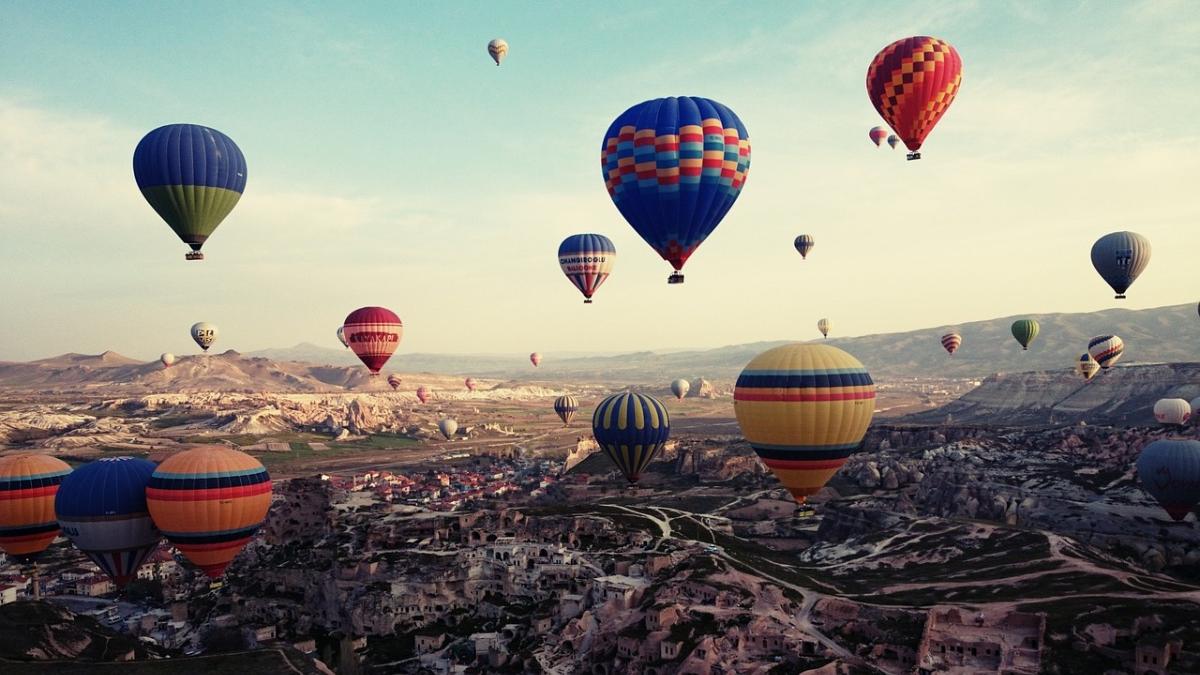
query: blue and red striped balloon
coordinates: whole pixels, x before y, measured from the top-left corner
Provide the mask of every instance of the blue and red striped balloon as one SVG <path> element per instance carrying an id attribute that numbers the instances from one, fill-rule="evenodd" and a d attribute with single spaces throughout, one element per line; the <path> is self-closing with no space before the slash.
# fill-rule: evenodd
<path id="1" fill-rule="evenodd" d="M 587 233 L 572 235 L 563 240 L 558 251 L 558 257 L 561 269 L 568 279 L 585 297 L 585 304 L 592 304 L 592 296 L 610 275 L 615 263 L 616 252 L 613 243 L 604 235 Z"/>

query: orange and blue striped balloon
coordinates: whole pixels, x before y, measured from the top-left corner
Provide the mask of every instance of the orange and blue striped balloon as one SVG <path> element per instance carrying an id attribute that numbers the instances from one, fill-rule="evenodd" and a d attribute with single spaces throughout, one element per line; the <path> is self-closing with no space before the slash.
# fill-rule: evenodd
<path id="1" fill-rule="evenodd" d="M 862 441 L 874 412 L 875 387 L 869 374 L 858 360 L 840 349 L 822 344 L 790 344 L 769 350 L 752 359 L 737 379 L 734 396 L 736 418 L 744 436 L 761 460 L 800 503 L 825 485 Z"/>
<path id="2" fill-rule="evenodd" d="M 166 538 L 209 577 L 218 578 L 264 521 L 271 503 L 271 480 L 264 466 L 254 457 L 230 448 L 213 445 L 180 452 L 164 461 L 154 473 L 146 490 L 147 503 L 151 516 Z"/>
<path id="3" fill-rule="evenodd" d="M 622 393 L 609 396 L 599 403 L 593 415 L 593 434 L 600 447 L 631 483 L 637 482 L 641 474 L 666 443 L 670 434 L 669 415 L 665 406 L 653 397 L 635 393 Z"/>
<path id="4" fill-rule="evenodd" d="M 55 497 L 62 481 L 71 471 L 70 466 L 58 459 L 46 455 L 22 453 L 0 458 L 0 549 L 20 562 L 29 562 L 48 547 L 60 531 L 55 511 Z"/>

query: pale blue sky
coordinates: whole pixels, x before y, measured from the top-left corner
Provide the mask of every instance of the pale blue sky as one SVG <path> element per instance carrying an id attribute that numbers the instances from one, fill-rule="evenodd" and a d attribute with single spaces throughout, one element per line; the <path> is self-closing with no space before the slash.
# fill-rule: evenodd
<path id="1" fill-rule="evenodd" d="M 329 345 L 344 314 L 363 304 L 388 305 L 406 321 L 405 352 L 615 351 L 816 337 L 815 320 L 828 315 L 841 335 L 885 332 L 1027 312 L 1093 310 L 1117 305 L 1087 259 L 1092 240 L 1109 231 L 1132 228 L 1154 241 L 1154 260 L 1130 293 L 1129 308 L 1194 301 L 1200 213 L 1195 184 L 1200 172 L 1200 14 L 1193 3 L 790 2 L 422 3 L 7 3 L 0 15 L 0 360 L 113 349 L 146 359 L 164 350 L 192 352 L 186 328 L 199 319 L 221 326 L 219 348 L 254 349 L 308 341 Z M 620 217 L 604 190 L 599 169 L 600 138 L 613 117 L 641 99 L 682 94 L 714 97 L 740 114 L 753 141 L 753 164 L 745 191 L 722 225 L 689 261 L 685 285 L 667 287 L 668 268 Z M 130 154 L 144 132 L 173 121 L 210 125 L 232 136 L 246 154 L 250 178 L 242 201 L 205 247 L 206 262 L 184 262 L 185 248 L 144 202 L 131 177 Z M 915 163 L 869 144 L 865 131 L 878 122 L 862 83 L 870 58 L 889 41 L 912 34 L 932 34 L 954 43 L 965 63 L 962 90 Z M 555 252 L 562 237 L 587 230 L 608 234 L 619 248 L 615 273 L 588 307 L 558 269 Z M 498 35 L 512 46 L 503 68 L 493 67 L 484 45 Z M 817 236 L 817 248 L 804 263 L 790 245 L 801 231 Z"/>

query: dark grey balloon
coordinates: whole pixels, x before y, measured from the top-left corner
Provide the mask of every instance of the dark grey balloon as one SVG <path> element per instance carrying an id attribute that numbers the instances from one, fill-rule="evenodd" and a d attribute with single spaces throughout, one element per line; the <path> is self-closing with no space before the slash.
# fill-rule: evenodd
<path id="1" fill-rule="evenodd" d="M 1093 265 L 1102 278 L 1114 289 L 1116 299 L 1124 299 L 1126 291 L 1133 283 L 1146 267 L 1151 257 L 1151 244 L 1147 238 L 1134 232 L 1124 231 L 1107 234 L 1096 241 L 1091 250 L 1091 258 Z"/>

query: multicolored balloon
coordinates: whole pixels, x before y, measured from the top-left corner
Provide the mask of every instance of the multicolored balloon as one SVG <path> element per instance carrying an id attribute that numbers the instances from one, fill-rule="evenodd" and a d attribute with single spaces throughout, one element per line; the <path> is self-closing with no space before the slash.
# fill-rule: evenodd
<path id="1" fill-rule="evenodd" d="M 1193 440 L 1158 439 L 1144 447 L 1137 460 L 1136 467 L 1139 481 L 1146 492 L 1156 499 L 1173 520 L 1178 522 L 1183 520 L 1200 499 L 1200 442 Z"/>
<path id="2" fill-rule="evenodd" d="M 869 131 L 869 138 L 878 148 L 888 135 L 888 132 L 881 126 L 871 127 Z"/>
<path id="3" fill-rule="evenodd" d="M 890 147 L 894 150 L 899 143 L 899 138 L 894 134 L 890 134 L 887 138 L 887 142 Z"/>
<path id="4" fill-rule="evenodd" d="M 207 322 L 199 322 L 190 327 L 190 335 L 200 348 L 206 353 L 218 337 L 218 330 L 216 326 Z"/>
<path id="5" fill-rule="evenodd" d="M 908 160 L 921 159 L 919 151 L 924 140 L 944 114 L 954 99 L 961 85 L 962 62 L 956 50 L 947 42 L 927 36 L 916 36 L 897 40 L 880 51 L 869 65 L 866 78 L 866 89 L 871 102 L 879 114 L 911 151 Z"/>
<path id="6" fill-rule="evenodd" d="M 1105 370 L 1112 368 L 1124 353 L 1124 343 L 1120 337 L 1113 335 L 1104 335 L 1091 338 L 1088 344 L 1088 351 L 1091 357 Z"/>
<path id="7" fill-rule="evenodd" d="M 160 361 L 164 368 L 169 368 L 177 362 L 177 359 L 175 355 L 171 353 L 164 353 L 160 355 Z"/>
<path id="8" fill-rule="evenodd" d="M 591 304 L 593 295 L 609 276 L 615 263 L 615 246 L 607 237 L 597 234 L 576 234 L 568 237 L 561 243 L 558 252 L 558 259 L 563 272 L 585 297 L 584 304 Z"/>
<path id="9" fill-rule="evenodd" d="M 751 147 L 745 127 L 734 112 L 718 102 L 698 97 L 674 97 L 649 100 L 631 107 L 615 119 L 605 135 L 601 150 L 602 174 L 610 197 L 628 223 L 674 270 L 667 283 L 682 283 L 685 262 L 722 221 L 742 191 L 750 165 Z"/>
<path id="10" fill-rule="evenodd" d="M 426 403 L 431 396 L 431 390 L 424 386 L 420 386 L 416 391 L 416 395 L 418 399 L 421 403 Z"/>
<path id="11" fill-rule="evenodd" d="M 146 491 L 155 470 L 155 464 L 147 460 L 130 457 L 106 457 L 79 467 L 64 479 L 55 498 L 55 510 L 62 533 L 121 588 L 137 576 L 138 568 L 157 547 L 162 536 L 151 519 L 147 504 Z"/>
<path id="12" fill-rule="evenodd" d="M 401 378 L 395 374 L 390 374 L 387 379 L 387 383 L 391 386 L 393 390 L 397 390 L 402 382 Z"/>
<path id="13" fill-rule="evenodd" d="M 1090 381 L 1100 369 L 1100 364 L 1087 353 L 1083 353 L 1080 357 L 1076 365 L 1076 373 L 1082 376 L 1086 381 Z"/>
<path id="14" fill-rule="evenodd" d="M 473 377 L 469 377 L 464 380 L 465 386 L 469 392 L 474 392 L 477 387 L 477 383 Z"/>
<path id="15" fill-rule="evenodd" d="M 171 124 L 150 131 L 137 145 L 133 158 L 133 169 L 136 182 L 146 200 L 182 241 L 193 249 L 185 257 L 189 260 L 202 260 L 201 247 L 238 202 L 245 188 L 247 175 L 246 161 L 241 151 L 229 137 L 215 129 L 191 124 Z"/>
<path id="16" fill-rule="evenodd" d="M 495 62 L 496 66 L 500 66 L 502 61 L 507 54 L 509 49 L 507 42 L 500 38 L 490 40 L 487 46 L 488 52 Z"/>
<path id="17" fill-rule="evenodd" d="M 593 415 L 593 434 L 600 447 L 631 484 L 636 483 L 645 469 L 666 443 L 670 434 L 669 415 L 665 406 L 655 398 L 647 395 L 627 392 L 611 395 L 600 402 Z"/>
<path id="18" fill-rule="evenodd" d="M 802 259 L 806 259 L 807 255 L 815 246 L 815 240 L 812 235 L 802 234 L 797 236 L 794 242 L 795 249 L 801 254 Z"/>
<path id="19" fill-rule="evenodd" d="M 1035 319 L 1021 319 L 1013 322 L 1011 330 L 1013 336 L 1023 348 L 1023 350 L 1028 350 L 1029 345 L 1035 340 L 1040 331 L 1040 325 Z"/>
<path id="20" fill-rule="evenodd" d="M 234 449 L 214 444 L 183 451 L 173 455 L 161 463 L 154 472 L 146 489 L 146 500 L 150 515 L 168 540 L 195 565 L 211 578 L 220 577 L 236 555 L 246 545 L 265 519 L 271 503 L 272 484 L 268 472 L 257 459 Z"/>
<path id="21" fill-rule="evenodd" d="M 342 343 L 344 347 L 349 348 L 349 343 L 345 337 L 344 326 L 339 326 L 336 331 L 337 339 Z"/>
<path id="22" fill-rule="evenodd" d="M 1123 231 L 1107 234 L 1096 241 L 1091 250 L 1091 261 L 1098 273 L 1114 290 L 1116 299 L 1124 299 L 1126 291 L 1144 270 L 1151 259 L 1151 244 L 1147 238 L 1134 232 Z"/>
<path id="23" fill-rule="evenodd" d="M 822 333 L 823 337 L 827 338 L 828 334 L 831 330 L 832 324 L 830 320 L 826 318 L 821 318 L 817 323 L 818 330 Z"/>
<path id="24" fill-rule="evenodd" d="M 554 403 L 554 410 L 562 420 L 565 426 L 569 424 L 579 407 L 578 403 L 575 397 L 570 395 L 564 395 L 557 398 Z"/>
<path id="25" fill-rule="evenodd" d="M 352 311 L 346 318 L 343 325 L 344 335 L 351 349 L 367 367 L 372 375 L 377 375 L 398 347 L 403 335 L 403 325 L 399 317 L 392 311 L 383 307 L 369 306 Z"/>
<path id="26" fill-rule="evenodd" d="M 743 435 L 760 458 L 800 504 L 823 487 L 859 446 L 873 416 L 876 392 L 873 380 L 859 361 L 841 349 L 823 344 L 790 344 L 769 350 L 753 358 L 737 378 L 734 395 L 735 414 Z"/>
<path id="27" fill-rule="evenodd" d="M 688 380 L 680 378 L 673 381 L 670 386 L 672 393 L 676 396 L 678 400 L 682 400 L 687 394 L 690 389 L 690 383 Z"/>
<path id="28" fill-rule="evenodd" d="M 962 344 L 962 336 L 956 332 L 952 332 L 941 336 L 941 343 L 944 349 L 952 356 Z"/>
<path id="29" fill-rule="evenodd" d="M 541 355 L 537 352 L 532 352 L 529 357 L 532 364 L 535 368 L 539 366 L 542 359 Z"/>
<path id="30" fill-rule="evenodd" d="M 458 427 L 458 423 L 453 418 L 443 418 L 438 423 L 439 430 L 447 440 L 451 439 L 457 431 Z"/>
<path id="31" fill-rule="evenodd" d="M 1180 398 L 1165 398 L 1157 401 L 1153 407 L 1153 413 L 1156 421 L 1161 424 L 1181 426 L 1187 423 L 1191 415 L 1191 406 L 1188 401 Z"/>
<path id="32" fill-rule="evenodd" d="M 22 563 L 29 563 L 48 547 L 60 532 L 55 512 L 55 498 L 61 484 L 67 475 L 71 473 L 71 467 L 59 459 L 42 454 L 20 453 L 0 457 L 0 548 L 9 556 Z"/>

